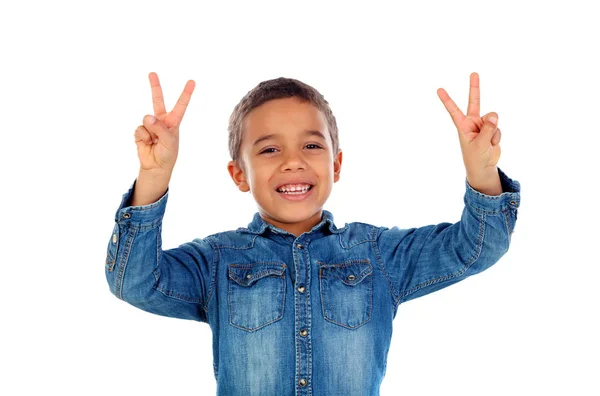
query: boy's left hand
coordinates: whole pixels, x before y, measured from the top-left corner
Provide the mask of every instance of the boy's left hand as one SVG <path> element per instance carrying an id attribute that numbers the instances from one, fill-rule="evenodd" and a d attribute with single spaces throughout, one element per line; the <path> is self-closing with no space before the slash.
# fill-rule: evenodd
<path id="1" fill-rule="evenodd" d="M 498 173 L 497 166 L 501 151 L 499 144 L 501 137 L 501 130 L 497 127 L 498 121 L 498 114 L 492 111 L 480 118 L 480 100 L 479 77 L 475 72 L 470 75 L 469 103 L 466 117 L 443 88 L 438 88 L 437 93 L 451 117 L 457 129 L 468 181 L 472 188 L 489 195 L 498 195 L 502 193 L 502 189 Z"/>

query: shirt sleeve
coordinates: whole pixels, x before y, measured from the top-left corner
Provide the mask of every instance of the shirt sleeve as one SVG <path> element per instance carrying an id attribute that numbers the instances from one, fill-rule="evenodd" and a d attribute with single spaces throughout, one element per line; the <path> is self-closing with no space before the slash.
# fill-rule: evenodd
<path id="1" fill-rule="evenodd" d="M 124 196 L 115 215 L 115 223 L 107 249 L 105 272 L 110 291 L 117 297 L 143 310 L 159 315 L 207 322 L 207 304 L 210 296 L 213 274 L 214 249 L 208 240 L 197 238 L 174 249 L 162 250 L 161 245 L 162 221 L 165 211 L 169 190 L 157 201 L 151 204 L 139 206 L 129 206 L 137 178 Z"/>
<path id="2" fill-rule="evenodd" d="M 465 204 L 460 221 L 453 223 L 443 223 L 416 228 L 405 229 L 381 227 L 377 235 L 378 256 L 390 282 L 395 303 L 395 309 L 401 303 L 439 290 L 486 269 L 498 261 L 508 250 L 517 218 L 517 209 L 520 204 L 520 183 L 509 178 L 499 167 L 498 169 L 503 191 L 500 195 L 490 196 L 474 190 L 465 178 L 466 190 L 464 197 Z"/>

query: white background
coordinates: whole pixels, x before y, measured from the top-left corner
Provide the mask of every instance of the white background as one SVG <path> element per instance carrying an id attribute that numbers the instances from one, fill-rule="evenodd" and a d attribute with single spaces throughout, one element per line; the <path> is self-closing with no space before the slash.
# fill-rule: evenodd
<path id="1" fill-rule="evenodd" d="M 493 267 L 478 276 L 399 307 L 381 395 L 599 395 L 598 254 L 598 91 L 600 84 L 597 48 L 600 29 L 589 2 L 484 2 L 480 1 L 424 2 L 245 2 L 100 2 L 4 2 L 0 9 L 0 96 L 2 233 L 0 359 L 0 393 L 4 395 L 83 394 L 138 395 L 215 394 L 210 327 L 205 324 L 150 315 L 110 295 L 104 272 L 105 256 L 119 202 L 139 172 L 133 131 L 152 110 L 148 73 L 155 70 L 160 77 L 169 110 L 190 78 L 198 84 L 181 128 L 179 159 L 171 183 L 163 231 L 163 248 L 168 249 L 195 238 L 247 225 L 257 208 L 250 194 L 239 193 L 227 174 L 227 120 L 238 100 L 261 81 L 282 76 L 300 79 L 318 89 L 328 100 L 338 121 L 344 157 L 342 175 L 325 207 L 333 212 L 338 227 L 352 221 L 405 228 L 459 220 L 463 205 L 464 168 L 455 127 L 435 92 L 443 86 L 465 112 L 471 71 L 480 73 L 482 114 L 496 110 L 502 132 L 500 168 L 522 184 L 522 201 L 510 251 Z"/>

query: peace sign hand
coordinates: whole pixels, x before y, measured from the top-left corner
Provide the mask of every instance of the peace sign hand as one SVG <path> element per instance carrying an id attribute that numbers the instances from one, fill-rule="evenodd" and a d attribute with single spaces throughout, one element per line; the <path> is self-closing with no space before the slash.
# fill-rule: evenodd
<path id="1" fill-rule="evenodd" d="M 469 102 L 466 117 L 443 88 L 438 88 L 437 93 L 451 117 L 457 129 L 463 158 L 469 181 L 475 180 L 480 181 L 487 177 L 497 177 L 497 165 L 501 152 L 499 144 L 501 137 L 501 131 L 497 128 L 498 118 L 497 113 L 491 112 L 480 118 L 480 98 L 479 77 L 477 73 L 471 73 L 470 79 Z"/>
<path id="2" fill-rule="evenodd" d="M 149 77 L 152 94 L 154 116 L 146 115 L 143 119 L 143 125 L 138 126 L 134 134 L 140 165 L 140 171 L 157 171 L 171 174 L 177 158 L 179 143 L 179 128 L 196 84 L 193 80 L 189 80 L 172 111 L 166 112 L 162 90 L 156 73 L 150 72 Z"/>

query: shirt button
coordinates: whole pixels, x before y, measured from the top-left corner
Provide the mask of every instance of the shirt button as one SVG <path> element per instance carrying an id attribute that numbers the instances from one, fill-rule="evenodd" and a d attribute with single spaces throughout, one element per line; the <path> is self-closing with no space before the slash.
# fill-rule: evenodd
<path id="1" fill-rule="evenodd" d="M 355 279 L 355 276 L 352 274 L 348 276 L 347 279 L 351 281 Z"/>
<path id="2" fill-rule="evenodd" d="M 303 329 L 300 331 L 300 335 L 304 337 L 306 337 L 308 333 L 309 332 L 305 329 Z"/>
<path id="3" fill-rule="evenodd" d="M 246 277 L 246 279 L 251 279 L 252 275 L 250 274 L 249 273 Z"/>
<path id="4" fill-rule="evenodd" d="M 117 240 L 117 236 L 118 235 L 114 234 L 112 236 L 112 242 L 116 244 Z"/>
<path id="5" fill-rule="evenodd" d="M 298 244 L 295 246 L 299 249 L 303 249 L 303 245 L 302 244 Z"/>
<path id="6" fill-rule="evenodd" d="M 304 293 L 305 292 L 305 288 L 304 286 L 299 286 L 297 289 L 300 293 Z"/>
<path id="7" fill-rule="evenodd" d="M 131 215 L 130 213 L 124 213 L 122 217 L 128 219 L 132 216 Z"/>
<path id="8" fill-rule="evenodd" d="M 307 380 L 303 378 L 299 380 L 299 385 L 303 387 L 306 386 L 307 382 Z"/>

